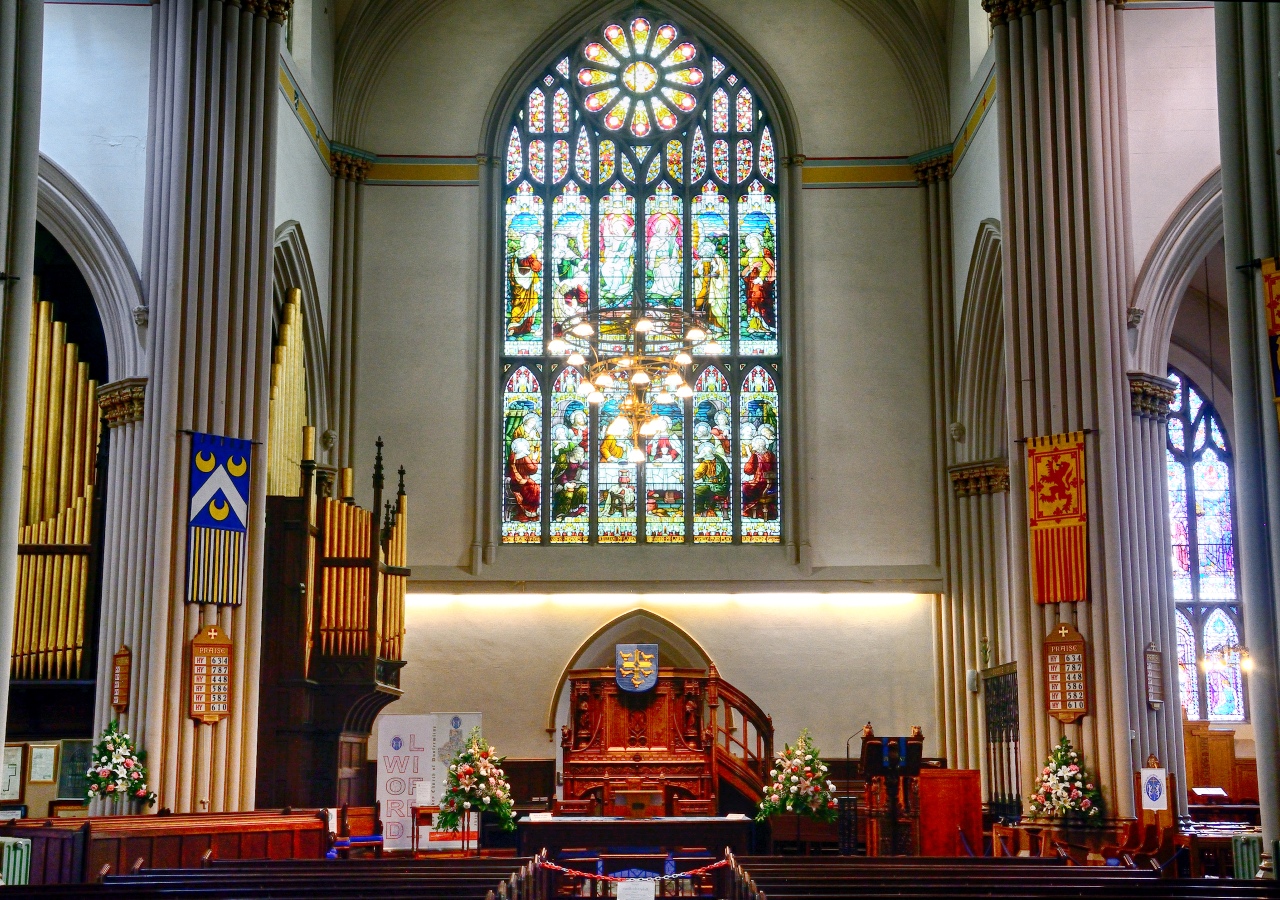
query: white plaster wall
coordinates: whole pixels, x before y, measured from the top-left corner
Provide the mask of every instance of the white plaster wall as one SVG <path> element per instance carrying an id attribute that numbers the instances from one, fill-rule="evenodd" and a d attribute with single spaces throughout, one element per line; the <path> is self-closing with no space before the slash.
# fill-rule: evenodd
<path id="1" fill-rule="evenodd" d="M 971 106 L 981 91 L 988 75 L 994 66 L 994 43 L 989 40 L 988 16 L 981 6 L 981 0 L 950 0 L 947 66 L 950 103 L 949 117 L 951 138 L 955 137 L 963 127 Z"/>
<path id="2" fill-rule="evenodd" d="M 972 256 L 980 223 L 987 219 L 1001 221 L 1000 171 L 998 136 L 999 100 L 997 96 L 980 127 L 974 135 L 951 180 L 953 261 L 955 275 L 953 285 L 955 298 L 954 324 L 958 333 Z"/>
<path id="3" fill-rule="evenodd" d="M 330 311 L 330 268 L 332 237 L 332 179 L 312 141 L 281 92 L 277 92 L 278 116 L 275 203 L 275 225 L 294 220 L 300 223 L 315 275 L 316 284 L 327 331 Z"/>
<path id="4" fill-rule="evenodd" d="M 545 733 L 548 709 L 562 671 L 582 643 L 607 622 L 640 606 L 676 623 L 704 647 L 726 680 L 749 695 L 774 720 L 777 742 L 793 742 L 801 729 L 808 726 L 825 756 L 843 756 L 845 740 L 870 719 L 880 734 L 906 733 L 912 724 L 924 727 L 927 755 L 937 751 L 932 654 L 910 650 L 932 646 L 932 623 L 930 598 L 913 595 L 575 595 L 554 597 L 510 593 L 506 595 L 409 595 L 406 610 L 408 632 L 401 681 L 404 697 L 385 710 L 390 715 L 466 710 L 483 713 L 485 735 L 505 756 L 554 758 L 556 746 Z"/>
<path id="5" fill-rule="evenodd" d="M 1130 184 L 1134 275 L 1139 271 L 1162 226 L 1199 182 L 1219 165 L 1220 152 L 1218 132 L 1213 9 L 1129 9 L 1122 12 L 1125 35 L 1124 55 L 1127 96 Z"/>
<path id="6" fill-rule="evenodd" d="M 333 139 L 333 88 L 335 29 L 334 0 L 295 0 L 293 7 L 293 27 L 294 31 L 293 52 L 286 46 L 282 46 L 282 55 L 288 59 L 291 72 L 295 75 L 299 87 L 311 105 L 322 128 Z"/>
<path id="7" fill-rule="evenodd" d="M 115 226 L 138 268 L 142 259 L 151 28 L 151 7 L 47 3 L 45 10 L 40 150 L 70 174 L 100 206 Z"/>

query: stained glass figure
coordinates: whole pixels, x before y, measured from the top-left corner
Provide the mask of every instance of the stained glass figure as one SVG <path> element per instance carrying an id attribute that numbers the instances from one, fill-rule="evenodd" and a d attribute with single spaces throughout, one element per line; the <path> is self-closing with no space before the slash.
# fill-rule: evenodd
<path id="1" fill-rule="evenodd" d="M 694 518 L 694 543 L 727 543 L 733 540 L 732 479 L 732 403 L 728 381 L 719 368 L 712 366 L 704 369 L 694 383 L 693 410 Z"/>
<path id="2" fill-rule="evenodd" d="M 727 141 L 717 139 L 713 145 L 713 169 L 716 175 L 724 184 L 729 184 L 729 146 Z"/>
<path id="3" fill-rule="evenodd" d="M 1180 699 L 1182 708 L 1188 720 L 1196 721 L 1201 718 L 1200 712 L 1196 640 L 1189 620 L 1184 612 L 1178 610 L 1175 614 L 1177 642 Z"/>
<path id="4" fill-rule="evenodd" d="M 534 180 L 540 183 L 544 182 L 546 161 L 545 156 L 545 143 L 541 140 L 532 140 L 529 147 L 529 171 Z"/>
<path id="5" fill-rule="evenodd" d="M 762 132 L 759 150 L 759 168 L 763 177 L 772 183 L 776 180 L 776 161 L 773 141 L 770 129 L 766 127 Z"/>
<path id="6" fill-rule="evenodd" d="M 722 88 L 713 93 L 711 112 L 711 130 L 715 133 L 720 134 L 727 133 L 729 128 L 729 102 L 728 95 Z"/>
<path id="7" fill-rule="evenodd" d="M 565 140 L 561 139 L 554 142 L 552 157 L 552 183 L 557 183 L 565 179 L 569 173 L 570 161 L 569 143 Z"/>
<path id="8" fill-rule="evenodd" d="M 777 353 L 776 212 L 774 198 L 765 192 L 759 181 L 753 182 L 746 196 L 740 198 L 738 204 L 739 270 L 740 283 L 739 320 L 740 353 L 750 355 L 772 355 Z"/>
<path id="9" fill-rule="evenodd" d="M 528 108 L 529 112 L 528 119 L 528 130 L 533 133 L 541 133 L 545 131 L 546 103 L 545 96 L 541 89 L 535 89 L 529 94 Z"/>
<path id="10" fill-rule="evenodd" d="M 694 311 L 707 321 L 709 339 L 724 342 L 729 332 L 731 288 L 730 266 L 729 207 L 728 199 L 718 191 L 713 182 L 707 181 L 693 203 L 692 226 L 693 277 Z"/>
<path id="11" fill-rule="evenodd" d="M 571 319 L 587 312 L 590 298 L 591 203 L 571 181 L 553 202 L 552 221 L 553 322 L 560 327 Z"/>
<path id="12" fill-rule="evenodd" d="M 779 400 L 775 379 L 761 366 L 757 366 L 748 372 L 743 382 L 740 403 L 739 439 L 742 480 L 741 497 L 742 540 L 746 543 L 769 543 L 780 541 L 778 446 L 779 428 Z"/>
<path id="13" fill-rule="evenodd" d="M 506 181 L 510 183 L 515 181 L 520 175 L 523 164 L 523 154 L 520 136 L 518 128 L 513 128 L 508 144 L 506 159 Z"/>
<path id="14" fill-rule="evenodd" d="M 701 128 L 696 129 L 691 151 L 691 181 L 696 183 L 705 176 L 707 169 L 707 155 L 705 142 Z"/>
<path id="15" fill-rule="evenodd" d="M 747 180 L 751 174 L 753 160 L 752 141 L 743 139 L 738 141 L 735 149 L 736 161 L 736 183 L 741 183 Z"/>
<path id="16" fill-rule="evenodd" d="M 542 393 L 538 380 L 528 367 L 521 366 L 514 371 L 506 383 L 503 400 L 504 432 L 504 496 L 502 533 L 504 543 L 535 543 L 541 540 L 542 483 L 541 456 Z"/>
<path id="17" fill-rule="evenodd" d="M 530 78 L 517 96 L 505 145 L 502 373 L 502 539 L 504 543 L 575 544 L 630 543 L 775 543 L 781 540 L 779 405 L 777 154 L 784 152 L 762 97 L 709 46 L 665 17 L 637 13 L 605 22 Z M 547 344 L 589 324 L 596 328 L 596 350 L 606 357 L 634 352 L 632 323 L 648 310 L 694 311 L 708 331 L 680 370 L 688 389 L 656 377 L 647 394 L 648 413 L 625 408 L 629 393 L 605 383 L 589 384 L 578 348 Z M 1198 479 L 1207 489 L 1223 481 L 1225 442 L 1211 419 L 1186 426 L 1194 445 L 1183 481 Z M 1190 538 L 1186 539 L 1187 591 L 1212 594 L 1230 557 Z M 1184 500 L 1192 516 L 1188 527 L 1217 535 L 1216 544 L 1229 544 L 1229 493 Z M 675 346 L 670 325 L 651 315 L 642 346 L 656 355 Z M 616 323 L 598 319 L 598 310 L 624 310 Z M 1197 687 L 1202 707 L 1209 692 L 1202 678 Z M 1193 619 L 1193 634 L 1200 640 L 1203 621 Z"/>
<path id="18" fill-rule="evenodd" d="M 753 114 L 753 100 L 750 90 L 744 87 L 739 92 L 736 99 L 736 130 L 741 133 L 749 133 L 754 129 Z"/>
<path id="19" fill-rule="evenodd" d="M 1216 410 L 1194 384 L 1182 374 L 1172 369 L 1169 374 L 1175 391 L 1167 424 L 1167 476 L 1171 535 L 1170 564 L 1174 596 L 1179 605 L 1178 617 L 1180 665 L 1187 655 L 1193 666 L 1181 669 L 1183 697 L 1190 719 L 1232 722 L 1244 721 L 1245 707 L 1238 626 L 1238 599 L 1235 576 L 1231 454 Z"/>
<path id="20" fill-rule="evenodd" d="M 556 92 L 553 98 L 553 130 L 558 134 L 567 134 L 570 129 L 571 120 L 569 98 L 567 92 L 561 87 Z"/>
<path id="21" fill-rule="evenodd" d="M 543 198 L 535 194 L 529 182 L 522 182 L 515 195 L 509 198 L 506 205 L 506 325 L 505 354 L 512 356 L 528 356 L 541 355 L 543 350 L 542 300 L 543 234 Z"/>
<path id="22" fill-rule="evenodd" d="M 590 411 L 586 401 L 579 390 L 584 376 L 577 368 L 567 367 L 560 372 L 553 387 L 550 443 L 551 475 L 550 543 L 587 543 L 589 539 L 591 450 L 590 443 Z"/>
<path id="23" fill-rule="evenodd" d="M 597 540 L 601 543 L 630 543 L 636 540 L 638 520 L 636 506 L 638 483 L 637 466 L 627 461 L 629 451 L 634 447 L 631 423 L 621 415 L 621 405 L 628 395 L 622 390 L 605 391 L 605 399 L 599 410 L 599 459 L 597 525 L 598 531 Z"/>
<path id="24" fill-rule="evenodd" d="M 685 501 L 685 460 L 684 403 L 662 388 L 650 388 L 648 399 L 651 405 L 653 433 L 645 437 L 646 464 L 645 469 L 645 532 L 647 541 L 653 543 L 675 543 L 684 541 L 686 516 Z"/>

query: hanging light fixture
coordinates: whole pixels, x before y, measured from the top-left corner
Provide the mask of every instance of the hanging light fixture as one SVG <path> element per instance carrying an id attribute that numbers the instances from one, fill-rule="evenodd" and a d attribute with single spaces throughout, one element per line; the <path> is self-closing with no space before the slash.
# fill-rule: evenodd
<path id="1" fill-rule="evenodd" d="M 657 434 L 660 429 L 652 404 L 665 405 L 692 397 L 694 392 L 687 379 L 687 370 L 694 363 L 693 354 L 716 355 L 722 351 L 719 344 L 709 338 L 708 324 L 698 316 L 679 309 L 657 308 L 637 314 L 631 309 L 600 310 L 590 316 L 575 316 L 553 325 L 553 337 L 546 346 L 549 355 L 564 357 L 569 365 L 585 368 L 586 375 L 577 392 L 596 408 L 605 402 L 607 391 L 624 390 L 616 414 L 606 427 L 606 434 L 616 438 L 634 436 L 634 445 L 627 453 L 627 462 L 642 466 L 646 458 L 642 440 Z"/>

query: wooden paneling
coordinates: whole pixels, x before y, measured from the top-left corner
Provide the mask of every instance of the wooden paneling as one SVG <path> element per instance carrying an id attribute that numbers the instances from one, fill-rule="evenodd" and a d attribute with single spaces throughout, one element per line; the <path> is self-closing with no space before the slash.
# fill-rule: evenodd
<path id="1" fill-rule="evenodd" d="M 974 853 L 980 853 L 982 845 L 982 804 L 980 774 L 979 770 L 956 770 L 922 769 L 918 779 L 920 814 L 920 855 L 925 856 L 939 856 L 956 857 L 967 855 L 959 838 L 961 830 Z"/>
<path id="2" fill-rule="evenodd" d="M 1187 787 L 1220 787 L 1228 793 L 1232 801 L 1256 800 L 1258 795 L 1256 760 L 1235 757 L 1235 731 L 1211 729 L 1209 723 L 1183 721 L 1184 747 L 1187 775 Z"/>

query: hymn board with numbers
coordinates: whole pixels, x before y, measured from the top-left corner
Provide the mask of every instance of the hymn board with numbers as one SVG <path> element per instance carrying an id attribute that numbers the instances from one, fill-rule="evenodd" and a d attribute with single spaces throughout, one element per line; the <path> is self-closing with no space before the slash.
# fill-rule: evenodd
<path id="1" fill-rule="evenodd" d="M 1064 723 L 1072 723 L 1089 713 L 1090 703 L 1088 680 L 1087 646 L 1084 637 L 1069 623 L 1061 623 L 1045 638 L 1043 650 L 1047 712 Z"/>
<path id="2" fill-rule="evenodd" d="M 217 625 L 208 625 L 192 640 L 190 657 L 191 663 L 189 690 L 190 694 L 190 717 L 205 724 L 212 724 L 229 715 L 230 699 L 232 643 Z"/>

